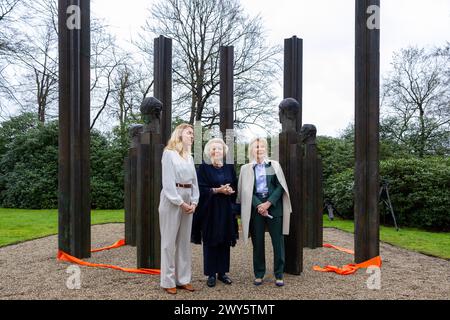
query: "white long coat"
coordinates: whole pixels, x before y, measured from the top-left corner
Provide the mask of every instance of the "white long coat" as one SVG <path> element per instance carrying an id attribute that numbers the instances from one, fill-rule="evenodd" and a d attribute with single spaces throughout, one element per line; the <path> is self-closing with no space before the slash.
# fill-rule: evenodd
<path id="1" fill-rule="evenodd" d="M 248 239 L 250 219 L 252 210 L 252 201 L 255 177 L 252 162 L 241 167 L 239 178 L 238 186 L 237 203 L 241 203 L 241 221 L 244 243 L 247 243 Z M 277 178 L 284 190 L 282 198 L 283 208 L 283 235 L 289 235 L 290 216 L 292 212 L 292 208 L 287 184 L 285 177 L 279 162 L 272 160 L 268 160 L 271 164 Z"/>

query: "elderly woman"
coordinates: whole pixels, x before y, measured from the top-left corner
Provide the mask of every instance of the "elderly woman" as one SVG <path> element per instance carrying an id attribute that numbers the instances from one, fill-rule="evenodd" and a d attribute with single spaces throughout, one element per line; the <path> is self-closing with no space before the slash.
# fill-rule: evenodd
<path id="1" fill-rule="evenodd" d="M 235 170 L 233 164 L 225 164 L 224 161 L 228 148 L 222 139 L 215 138 L 209 141 L 206 145 L 204 150 L 205 160 L 198 168 L 197 174 L 200 192 L 200 199 L 197 211 L 194 216 L 192 236 L 192 242 L 198 244 L 203 243 L 204 269 L 204 274 L 208 277 L 207 284 L 210 288 L 216 286 L 216 274 L 219 280 L 226 284 L 231 284 L 233 280 L 225 273 L 229 272 L 230 266 L 230 246 L 235 246 L 238 233 L 237 222 L 236 217 L 233 211 L 233 205 L 235 204 L 237 180 Z"/>
<path id="2" fill-rule="evenodd" d="M 286 181 L 280 165 L 277 161 L 269 160 L 267 156 L 267 140 L 263 138 L 256 138 L 249 144 L 249 158 L 251 162 L 241 167 L 238 186 L 238 200 L 241 204 L 241 220 L 244 240 L 246 244 L 249 233 L 252 239 L 253 247 L 253 265 L 255 278 L 254 285 L 262 285 L 266 270 L 265 259 L 265 231 L 267 227 L 271 237 L 274 255 L 274 267 L 275 285 L 284 286 L 283 274 L 285 262 L 284 243 L 284 235 L 289 234 L 289 224 L 291 211 L 291 204 Z"/>
<path id="3" fill-rule="evenodd" d="M 193 216 L 199 199 L 199 191 L 195 167 L 191 152 L 194 136 L 194 132 L 192 126 L 188 124 L 180 124 L 173 132 L 163 153 L 162 160 L 162 189 L 160 197 L 159 213 L 161 240 L 161 286 L 168 294 L 177 294 L 177 288 L 194 291 L 191 281 L 191 249 L 190 240 Z"/>

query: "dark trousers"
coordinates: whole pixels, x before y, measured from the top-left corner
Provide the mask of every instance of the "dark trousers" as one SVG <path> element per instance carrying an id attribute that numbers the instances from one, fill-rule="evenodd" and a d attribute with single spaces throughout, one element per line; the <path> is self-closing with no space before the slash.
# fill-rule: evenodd
<path id="1" fill-rule="evenodd" d="M 282 233 L 283 216 L 275 217 L 272 219 L 262 216 L 255 210 L 252 214 L 250 226 L 250 230 L 253 246 L 253 265 L 255 278 L 263 278 L 266 272 L 265 255 L 265 230 L 267 226 L 272 242 L 274 257 L 274 274 L 277 279 L 283 279 L 283 274 L 285 262 L 284 237 Z"/>
<path id="2" fill-rule="evenodd" d="M 230 262 L 230 247 L 227 243 L 215 246 L 209 246 L 203 245 L 204 269 L 204 274 L 207 276 L 215 276 L 217 272 L 219 274 L 224 274 L 229 272 Z"/>

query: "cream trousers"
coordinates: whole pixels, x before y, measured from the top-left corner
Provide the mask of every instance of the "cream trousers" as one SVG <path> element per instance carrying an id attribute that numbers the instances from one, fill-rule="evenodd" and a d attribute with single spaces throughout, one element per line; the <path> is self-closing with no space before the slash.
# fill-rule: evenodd
<path id="1" fill-rule="evenodd" d="M 172 204 L 162 192 L 161 194 L 159 210 L 159 216 L 161 239 L 161 287 L 166 288 L 172 288 L 178 285 L 184 285 L 191 282 L 192 267 L 191 266 L 192 258 L 191 245 L 190 241 L 191 237 L 192 219 L 193 215 L 183 213 L 181 207 Z M 178 193 L 182 197 L 183 201 L 189 204 L 191 195 L 191 189 L 187 188 L 177 188 Z"/>

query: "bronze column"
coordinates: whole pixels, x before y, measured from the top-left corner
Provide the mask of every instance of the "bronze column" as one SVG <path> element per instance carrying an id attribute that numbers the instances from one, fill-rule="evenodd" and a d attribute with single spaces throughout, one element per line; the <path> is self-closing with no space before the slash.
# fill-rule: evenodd
<path id="1" fill-rule="evenodd" d="M 378 207 L 379 181 L 379 102 L 380 48 L 379 12 L 380 0 L 356 0 L 356 39 L 355 62 L 355 195 L 355 206 L 354 210 L 355 224 L 355 262 L 359 263 L 379 255 L 379 211 Z"/>
<path id="2" fill-rule="evenodd" d="M 302 237 L 303 231 L 302 203 L 301 199 L 302 189 L 301 179 L 302 167 L 302 150 L 300 142 L 299 135 L 296 131 L 300 109 L 299 103 L 294 98 L 287 98 L 282 101 L 279 106 L 279 115 L 282 126 L 282 131 L 279 135 L 279 158 L 288 186 L 292 208 L 292 212 L 290 220 L 290 226 L 289 235 L 285 237 L 285 272 L 290 274 L 299 275 L 303 270 L 303 241 Z"/>
<path id="3" fill-rule="evenodd" d="M 296 132 L 300 132 L 302 124 L 302 109 L 303 71 L 303 40 L 294 36 L 292 38 L 284 40 L 284 85 L 283 83 L 284 91 L 284 98 L 292 98 L 296 99 L 300 106 L 300 111 L 297 116 Z"/>
<path id="4" fill-rule="evenodd" d="M 234 164 L 234 134 L 226 134 L 233 132 L 234 124 L 234 46 L 221 46 L 220 49 L 220 129 L 223 138 L 229 148 L 227 155 L 226 163 L 230 164 Z"/>
<path id="5" fill-rule="evenodd" d="M 58 0 L 59 50 L 59 129 L 58 210 L 59 221 L 58 222 L 58 249 L 78 258 L 85 258 L 90 257 L 91 244 L 90 221 L 90 160 L 89 156 L 90 140 L 90 0 Z"/>
<path id="6" fill-rule="evenodd" d="M 125 159 L 125 231 L 125 240 L 127 245 L 136 246 L 136 218 L 137 196 L 137 150 L 139 143 L 139 139 L 143 129 L 143 126 L 139 124 L 130 125 L 129 133 L 130 131 L 131 144 L 128 153 L 128 155 Z"/>
<path id="7" fill-rule="evenodd" d="M 323 241 L 323 223 L 322 212 L 323 206 L 322 183 L 322 162 L 320 157 L 317 152 L 316 137 L 317 130 L 315 126 L 310 124 L 303 125 L 300 133 L 304 151 L 303 159 L 302 190 L 302 196 L 304 223 L 303 234 L 303 246 L 314 249 L 318 247 L 322 247 Z"/>
<path id="8" fill-rule="evenodd" d="M 140 142 L 137 149 L 137 204 L 136 227 L 137 263 L 137 268 L 160 268 L 160 241 L 159 214 L 158 210 L 161 190 L 161 161 L 163 145 L 161 144 L 160 123 L 160 116 L 162 109 L 162 103 L 155 98 L 150 97 L 143 100 L 141 107 L 141 112 L 145 123 L 143 131 L 140 136 Z"/>
<path id="9" fill-rule="evenodd" d="M 161 143 L 166 144 L 171 136 L 172 126 L 172 39 L 160 36 L 154 40 L 154 97 L 160 101 L 161 101 L 164 106 L 164 110 L 162 111 L 161 132 Z"/>

